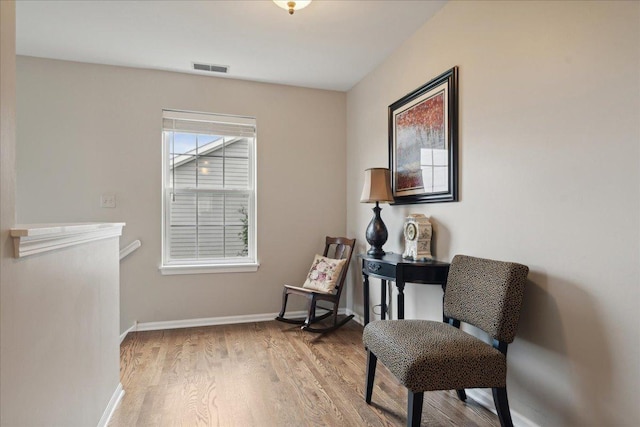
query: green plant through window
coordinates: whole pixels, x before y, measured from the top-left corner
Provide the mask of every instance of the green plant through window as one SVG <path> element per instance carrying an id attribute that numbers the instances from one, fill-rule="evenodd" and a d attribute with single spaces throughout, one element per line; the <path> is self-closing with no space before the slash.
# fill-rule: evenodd
<path id="1" fill-rule="evenodd" d="M 238 256 L 247 256 L 248 252 L 248 233 L 249 227 L 248 212 L 246 207 L 242 206 L 238 211 L 242 216 L 241 220 L 242 224 L 242 229 L 240 233 L 238 233 L 238 237 L 243 241 L 243 249 L 238 254 Z"/>

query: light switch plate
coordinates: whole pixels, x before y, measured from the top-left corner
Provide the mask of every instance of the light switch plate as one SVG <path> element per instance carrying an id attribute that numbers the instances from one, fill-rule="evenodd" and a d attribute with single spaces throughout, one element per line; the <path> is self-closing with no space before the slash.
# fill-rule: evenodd
<path id="1" fill-rule="evenodd" d="M 116 206 L 116 196 L 113 194 L 102 194 L 100 204 L 101 208 L 115 208 Z"/>

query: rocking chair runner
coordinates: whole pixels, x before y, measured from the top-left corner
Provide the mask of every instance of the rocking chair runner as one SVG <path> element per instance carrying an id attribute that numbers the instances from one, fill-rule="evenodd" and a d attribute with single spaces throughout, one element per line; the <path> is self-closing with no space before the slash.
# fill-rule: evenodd
<path id="1" fill-rule="evenodd" d="M 338 311 L 338 306 L 342 290 L 355 244 L 355 239 L 350 239 L 342 237 L 327 237 L 323 256 L 338 259 L 345 259 L 346 262 L 339 276 L 335 289 L 330 293 L 312 289 L 288 285 L 284 285 L 281 310 L 276 320 L 289 323 L 302 325 L 301 329 L 311 332 L 317 333 L 328 332 L 336 329 L 342 326 L 352 319 L 354 315 L 350 315 L 339 321 L 337 317 Z M 308 299 L 308 313 L 305 320 L 284 318 L 285 314 L 288 297 L 291 294 L 299 295 Z M 327 318 L 333 314 L 333 325 L 326 328 L 315 328 L 310 325 Z M 317 301 L 326 301 L 332 304 L 332 308 L 317 306 Z M 316 316 L 316 308 L 327 310 L 327 312 L 319 316 Z"/>

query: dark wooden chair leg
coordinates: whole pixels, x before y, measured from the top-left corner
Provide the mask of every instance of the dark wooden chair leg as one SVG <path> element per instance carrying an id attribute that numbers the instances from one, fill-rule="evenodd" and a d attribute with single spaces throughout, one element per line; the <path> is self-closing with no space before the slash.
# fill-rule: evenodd
<path id="1" fill-rule="evenodd" d="M 288 293 L 286 287 L 283 291 L 282 302 L 282 307 L 278 317 L 280 318 L 284 318 L 288 297 Z"/>
<path id="2" fill-rule="evenodd" d="M 499 419 L 501 427 L 513 427 L 513 423 L 511 417 L 508 403 L 506 387 L 492 389 L 494 402 Z"/>
<path id="3" fill-rule="evenodd" d="M 466 402 L 466 394 L 465 389 L 458 389 L 460 390 L 456 390 L 456 392 L 458 396 L 459 399 L 464 402 L 465 400 Z"/>
<path id="4" fill-rule="evenodd" d="M 408 398 L 407 423 L 407 427 L 420 427 L 421 422 L 421 418 L 423 403 L 423 392 L 413 392 L 410 390 L 408 390 Z"/>
<path id="5" fill-rule="evenodd" d="M 309 303 L 308 308 L 308 312 L 307 317 L 304 323 L 302 328 L 308 328 L 315 320 L 316 304 L 316 300 L 315 295 L 311 294 Z"/>
<path id="6" fill-rule="evenodd" d="M 371 403 L 372 393 L 373 389 L 377 358 L 371 351 L 367 351 L 367 371 L 366 376 L 365 399 L 366 403 L 369 404 Z"/>
<path id="7" fill-rule="evenodd" d="M 285 315 L 286 309 L 289 293 L 286 287 L 283 291 L 282 302 L 282 306 L 281 310 L 279 314 L 275 319 L 275 320 L 292 324 L 302 325 L 304 322 L 304 320 L 296 319 L 289 319 L 284 317 Z"/>

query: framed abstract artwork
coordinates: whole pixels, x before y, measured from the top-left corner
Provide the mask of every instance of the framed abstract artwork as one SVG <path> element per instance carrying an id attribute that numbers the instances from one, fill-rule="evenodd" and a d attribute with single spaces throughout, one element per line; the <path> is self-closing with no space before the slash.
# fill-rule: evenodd
<path id="1" fill-rule="evenodd" d="M 389 158 L 394 204 L 407 204 L 458 201 L 458 131 L 458 67 L 454 67 L 390 105 L 388 113 L 389 149 Z"/>

